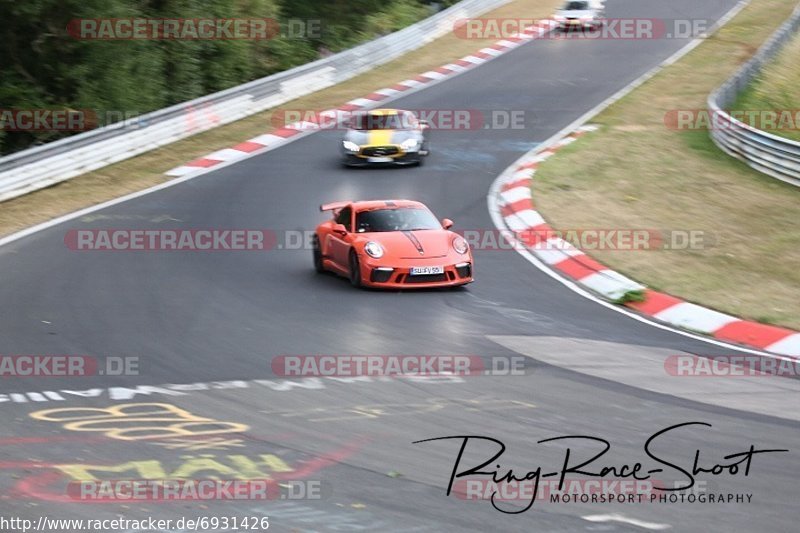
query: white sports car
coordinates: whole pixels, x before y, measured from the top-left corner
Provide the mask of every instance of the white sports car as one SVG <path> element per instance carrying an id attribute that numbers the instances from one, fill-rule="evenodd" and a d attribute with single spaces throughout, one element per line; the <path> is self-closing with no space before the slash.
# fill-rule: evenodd
<path id="1" fill-rule="evenodd" d="M 603 0 L 568 0 L 561 9 L 555 12 L 554 19 L 562 30 L 577 29 L 595 29 L 602 26 L 605 15 L 605 8 Z"/>

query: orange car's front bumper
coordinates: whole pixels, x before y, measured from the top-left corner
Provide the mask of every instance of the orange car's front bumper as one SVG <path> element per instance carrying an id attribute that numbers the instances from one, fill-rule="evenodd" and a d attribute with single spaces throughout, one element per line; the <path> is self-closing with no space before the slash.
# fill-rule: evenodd
<path id="1" fill-rule="evenodd" d="M 362 282 L 364 286 L 379 288 L 408 289 L 442 287 L 450 287 L 468 284 L 473 281 L 473 264 L 471 258 L 457 263 L 445 265 L 443 274 L 421 275 L 410 275 L 410 267 L 392 267 L 381 265 L 362 264 Z"/>

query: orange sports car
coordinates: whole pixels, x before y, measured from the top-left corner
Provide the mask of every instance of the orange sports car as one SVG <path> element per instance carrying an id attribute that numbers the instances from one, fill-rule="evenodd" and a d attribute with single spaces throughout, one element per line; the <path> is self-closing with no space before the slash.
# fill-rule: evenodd
<path id="1" fill-rule="evenodd" d="M 469 245 L 462 237 L 449 230 L 453 223 L 445 218 L 441 223 L 428 208 L 420 202 L 404 200 L 386 200 L 382 201 L 336 202 L 320 206 L 321 211 L 332 211 L 332 218 L 317 227 L 313 241 L 313 262 L 317 272 L 331 271 L 347 278 L 355 287 L 406 288 L 451 287 L 473 282 L 473 259 Z"/>

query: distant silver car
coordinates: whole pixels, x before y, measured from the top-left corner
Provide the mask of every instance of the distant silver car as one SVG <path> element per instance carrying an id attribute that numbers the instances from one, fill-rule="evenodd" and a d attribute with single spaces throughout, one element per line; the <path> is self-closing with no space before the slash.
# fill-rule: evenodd
<path id="1" fill-rule="evenodd" d="M 394 109 L 377 109 L 354 113 L 348 124 L 348 128 L 341 145 L 343 163 L 347 166 L 365 166 L 375 164 L 410 165 L 423 165 L 424 157 L 429 154 L 428 122 L 419 119 L 412 111 Z"/>
<path id="2" fill-rule="evenodd" d="M 559 29 L 565 30 L 574 29 L 596 29 L 602 26 L 605 15 L 605 10 L 604 1 L 598 0 L 568 0 L 561 9 L 557 10 L 553 18 L 558 24 Z"/>

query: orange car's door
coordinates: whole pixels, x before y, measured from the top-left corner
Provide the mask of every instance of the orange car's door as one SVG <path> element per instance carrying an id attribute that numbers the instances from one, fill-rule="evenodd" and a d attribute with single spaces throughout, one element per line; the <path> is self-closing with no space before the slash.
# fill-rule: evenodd
<path id="1" fill-rule="evenodd" d="M 328 238 L 328 253 L 330 258 L 341 268 L 345 270 L 349 269 L 349 253 L 352 236 L 351 234 L 352 226 L 352 211 L 351 207 L 347 206 L 340 211 L 335 220 L 336 223 L 344 226 L 348 233 L 341 235 L 335 231 L 331 231 Z"/>

